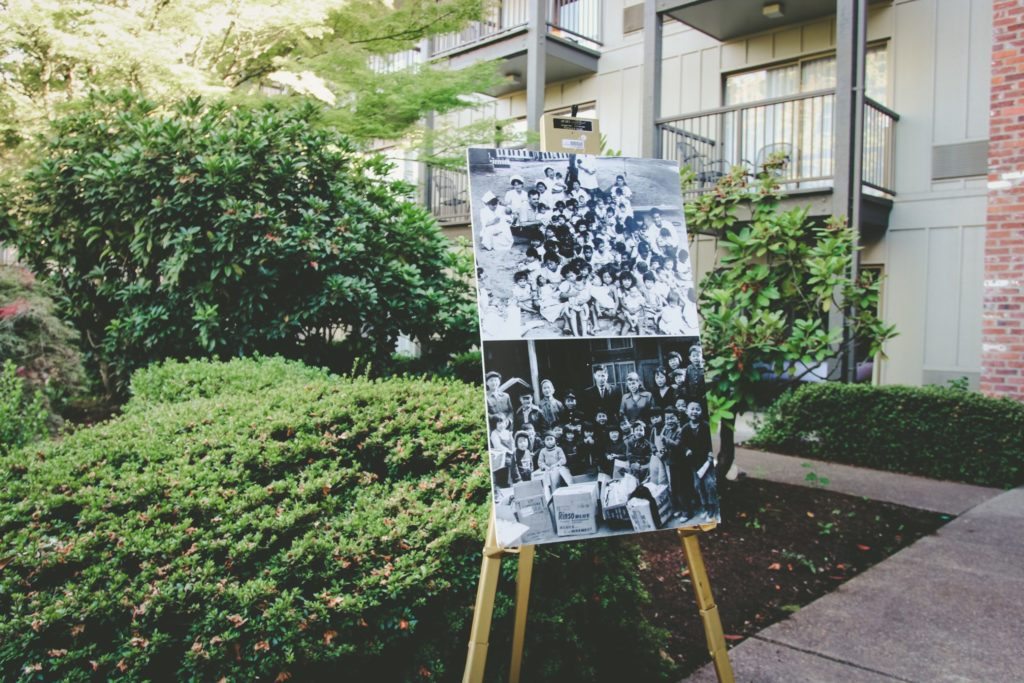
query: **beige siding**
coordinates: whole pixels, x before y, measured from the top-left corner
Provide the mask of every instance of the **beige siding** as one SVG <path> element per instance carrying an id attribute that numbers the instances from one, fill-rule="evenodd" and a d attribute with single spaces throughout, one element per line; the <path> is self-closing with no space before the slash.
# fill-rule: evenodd
<path id="1" fill-rule="evenodd" d="M 884 319 L 897 325 L 900 334 L 887 348 L 889 358 L 881 363 L 878 375 L 881 382 L 917 384 L 940 380 L 947 374 L 971 375 L 980 369 L 981 298 L 986 191 L 985 177 L 932 181 L 932 146 L 983 140 L 987 138 L 992 0 L 900 0 L 890 4 L 874 3 L 869 10 L 868 41 L 888 41 L 889 104 L 901 117 L 896 129 L 896 195 L 888 233 L 862 253 L 863 263 L 882 265 L 887 276 L 883 290 Z M 665 23 L 663 37 L 662 116 L 696 112 L 721 106 L 723 74 L 835 50 L 835 20 L 827 19 L 722 44 L 675 21 Z M 599 73 L 587 79 L 547 85 L 546 109 L 596 100 L 602 130 L 611 146 L 629 155 L 640 154 L 643 31 L 622 35 L 623 0 L 605 0 L 605 34 Z M 525 116 L 525 92 L 503 98 L 464 116 L 471 120 Z M 696 236 L 691 249 L 695 274 L 699 277 L 715 264 L 715 240 Z"/>

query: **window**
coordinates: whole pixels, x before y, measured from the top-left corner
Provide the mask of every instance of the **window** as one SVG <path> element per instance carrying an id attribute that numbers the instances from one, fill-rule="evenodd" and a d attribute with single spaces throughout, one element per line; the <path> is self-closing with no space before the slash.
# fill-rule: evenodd
<path id="1" fill-rule="evenodd" d="M 723 89 L 727 106 L 752 105 L 723 115 L 724 158 L 736 160 L 759 171 L 767 159 L 774 153 L 784 153 L 790 160 L 783 181 L 793 187 L 810 188 L 829 185 L 833 174 L 834 98 L 832 94 L 817 95 L 757 106 L 759 102 L 836 88 L 836 59 L 834 54 L 804 59 L 790 63 L 726 76 Z M 887 98 L 887 45 L 869 46 L 865 55 L 866 95 L 884 105 Z"/>
<path id="2" fill-rule="evenodd" d="M 725 82 L 725 102 L 726 106 L 753 103 L 763 100 L 836 87 L 835 54 L 826 56 L 806 59 L 792 63 L 740 73 L 727 75 Z M 888 64 L 886 44 L 869 46 L 865 55 L 865 79 L 867 96 L 883 105 L 887 104 Z"/>

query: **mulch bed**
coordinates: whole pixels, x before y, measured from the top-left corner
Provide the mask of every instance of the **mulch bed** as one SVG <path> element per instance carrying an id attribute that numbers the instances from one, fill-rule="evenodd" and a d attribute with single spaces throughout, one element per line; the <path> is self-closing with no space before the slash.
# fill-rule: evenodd
<path id="1" fill-rule="evenodd" d="M 729 646 L 733 645 L 773 624 L 921 537 L 930 534 L 949 520 L 949 516 L 832 492 L 825 488 L 807 488 L 747 478 L 731 484 L 722 494 L 722 526 L 701 536 L 701 547 Z M 651 622 L 671 632 L 663 652 L 677 664 L 680 679 L 709 661 L 702 626 L 679 539 L 675 533 L 661 532 L 635 536 L 645 553 L 642 577 L 653 599 L 646 612 Z"/>

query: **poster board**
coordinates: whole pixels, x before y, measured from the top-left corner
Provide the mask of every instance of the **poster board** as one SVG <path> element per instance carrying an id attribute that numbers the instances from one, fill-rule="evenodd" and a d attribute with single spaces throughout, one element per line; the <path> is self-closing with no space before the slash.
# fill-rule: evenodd
<path id="1" fill-rule="evenodd" d="M 634 533 L 653 529 L 694 527 L 720 521 L 701 355 L 696 299 L 677 165 L 671 161 L 524 150 L 468 149 L 474 254 L 476 259 L 493 503 L 502 547 Z"/>

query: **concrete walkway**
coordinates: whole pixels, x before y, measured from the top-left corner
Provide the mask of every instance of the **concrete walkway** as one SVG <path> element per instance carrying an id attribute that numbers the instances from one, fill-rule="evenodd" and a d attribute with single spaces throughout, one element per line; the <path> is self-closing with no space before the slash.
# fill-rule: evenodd
<path id="1" fill-rule="evenodd" d="M 998 489 L 955 483 L 813 460 L 738 447 L 736 451 L 736 463 L 749 477 L 796 485 L 809 485 L 807 478 L 808 472 L 829 479 L 826 490 L 865 497 L 875 500 L 903 505 L 910 507 L 953 515 L 959 515 L 1000 493 Z"/>
<path id="2" fill-rule="evenodd" d="M 919 540 L 783 621 L 769 627 L 729 651 L 737 681 L 744 683 L 959 683 L 1019 683 L 1024 680 L 1024 522 L 1024 487 L 1007 492 L 848 467 L 741 449 L 737 460 L 749 476 L 803 485 L 808 470 L 831 479 L 827 489 L 959 516 L 933 535 Z M 710 664 L 686 679 L 687 683 L 712 683 L 717 680 Z"/>

